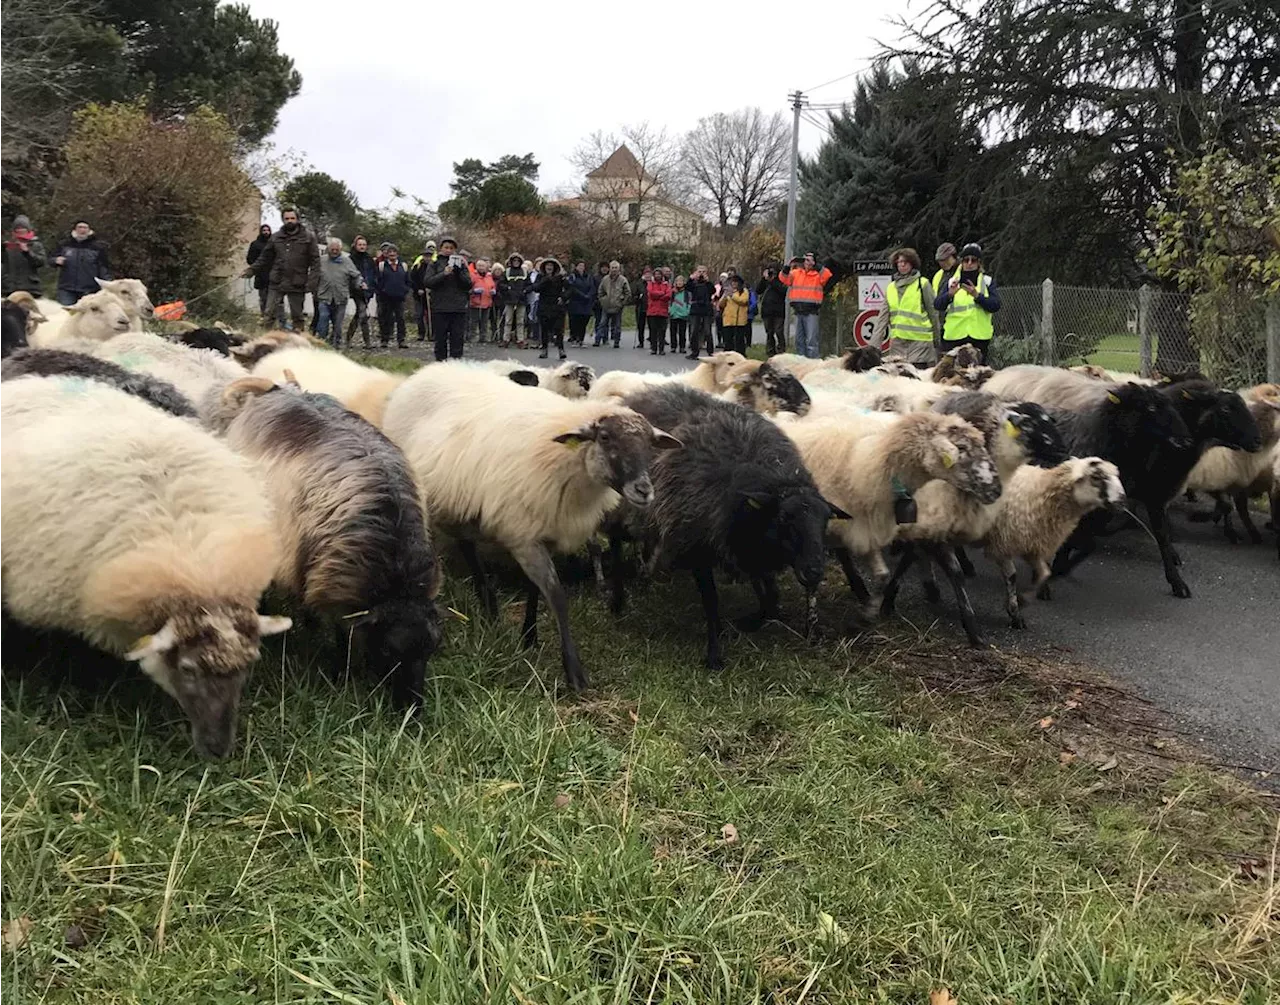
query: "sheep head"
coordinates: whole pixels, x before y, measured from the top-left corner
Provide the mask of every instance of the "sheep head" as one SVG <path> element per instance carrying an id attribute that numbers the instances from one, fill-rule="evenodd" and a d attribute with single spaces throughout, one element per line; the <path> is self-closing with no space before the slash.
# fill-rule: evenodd
<path id="1" fill-rule="evenodd" d="M 77 303 L 66 308 L 67 312 L 74 316 L 77 323 L 73 334 L 77 337 L 105 341 L 130 329 L 130 321 L 126 308 L 116 295 L 107 290 L 82 297 Z"/>
<path id="2" fill-rule="evenodd" d="M 1071 458 L 1065 462 L 1072 487 L 1072 494 L 1076 502 L 1088 511 L 1099 509 L 1119 509 L 1125 505 L 1126 497 L 1117 467 L 1113 463 L 1097 457 Z"/>
<path id="3" fill-rule="evenodd" d="M 567 398 L 579 398 L 586 397 L 594 381 L 595 375 L 594 371 L 589 365 L 573 362 L 567 362 L 558 366 L 553 373 L 555 384 L 553 390 Z"/>
<path id="4" fill-rule="evenodd" d="M 1262 438 L 1257 423 L 1240 395 L 1218 389 L 1206 381 L 1190 379 L 1161 387 L 1158 393 L 1162 394 L 1173 404 L 1198 442 L 1256 453 L 1262 448 Z"/>
<path id="5" fill-rule="evenodd" d="M 128 278 L 105 281 L 98 277 L 97 282 L 100 289 L 115 294 L 137 317 L 149 319 L 154 316 L 154 307 L 149 298 L 148 290 L 141 280 Z"/>
<path id="6" fill-rule="evenodd" d="M 732 385 L 737 391 L 740 402 L 758 413 L 772 415 L 781 411 L 803 416 L 811 409 L 811 397 L 795 375 L 766 363 L 758 367 L 736 375 L 732 379 Z"/>
<path id="7" fill-rule="evenodd" d="M 1009 439 L 1015 438 L 1027 462 L 1044 467 L 1054 466 L 1066 460 L 1068 456 L 1066 445 L 1056 424 L 1043 407 L 1033 402 L 1019 402 L 1009 406 L 997 435 Z"/>
<path id="8" fill-rule="evenodd" d="M 741 501 L 734 519 L 733 536 L 754 554 L 771 556 L 766 565 L 791 566 L 803 588 L 814 591 L 822 581 L 826 562 L 826 532 L 828 520 L 849 516 L 824 499 L 813 487 L 791 487 L 783 493 L 748 486 L 740 492 Z"/>
<path id="9" fill-rule="evenodd" d="M 584 466 L 592 479 L 617 491 L 630 503 L 641 508 L 649 506 L 653 498 L 653 487 L 649 472 L 654 451 L 682 446 L 677 438 L 653 426 L 640 414 L 626 408 L 619 408 L 573 430 L 553 437 L 554 442 L 564 444 L 567 448 L 582 451 Z"/>
<path id="10" fill-rule="evenodd" d="M 249 669 L 258 657 L 260 638 L 285 631 L 293 624 L 289 618 L 260 615 L 245 605 L 230 604 L 202 606 L 189 605 L 174 611 L 156 632 L 138 640 L 125 658 L 139 662 L 141 669 L 180 704 L 191 723 L 193 743 L 200 756 L 217 759 L 227 756 L 234 748 L 239 700 Z"/>
<path id="11" fill-rule="evenodd" d="M 715 353 L 700 365 L 704 367 L 708 366 L 712 369 L 714 385 L 722 390 L 729 388 L 737 367 L 747 362 L 746 357 L 735 351 L 727 350 Z"/>
<path id="12" fill-rule="evenodd" d="M 957 416 L 926 413 L 914 413 L 903 420 L 914 419 L 917 414 L 925 420 L 916 422 L 927 434 L 928 438 L 923 454 L 923 465 L 930 477 L 945 480 L 959 490 L 973 496 L 985 504 L 993 503 L 1001 495 L 1002 487 L 998 472 L 986 447 L 981 433 L 972 425 Z"/>

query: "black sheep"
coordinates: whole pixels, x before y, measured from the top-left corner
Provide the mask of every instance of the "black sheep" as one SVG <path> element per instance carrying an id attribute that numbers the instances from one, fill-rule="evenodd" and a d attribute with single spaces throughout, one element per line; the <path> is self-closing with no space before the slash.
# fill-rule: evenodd
<path id="1" fill-rule="evenodd" d="M 20 305 L 6 300 L 0 303 L 0 321 L 2 321 L 2 344 L 0 344 L 0 356 L 7 357 L 28 345 L 27 336 L 28 311 Z"/>
<path id="2" fill-rule="evenodd" d="M 707 624 L 706 664 L 714 670 L 724 666 L 719 643 L 720 615 L 714 572 L 717 567 L 751 581 L 760 602 L 759 613 L 741 624 L 754 629 L 778 614 L 777 574 L 790 566 L 808 593 L 810 620 L 814 609 L 814 595 L 824 573 L 826 524 L 835 511 L 821 496 L 792 442 L 775 426 L 758 414 L 684 386 L 668 383 L 628 397 L 626 404 L 658 427 L 674 432 L 684 447 L 660 454 L 651 469 L 656 498 L 644 515 L 646 533 L 655 547 L 652 561 L 690 570 L 700 593 Z M 615 609 L 620 609 L 622 600 L 617 536 L 613 536 Z"/>
<path id="3" fill-rule="evenodd" d="M 146 373 L 128 370 L 115 363 L 81 353 L 61 350 L 27 348 L 16 352 L 0 363 L 0 380 L 6 381 L 29 375 L 42 376 L 71 376 L 113 385 L 120 390 L 139 398 L 159 409 L 180 417 L 195 417 L 197 413 L 191 402 L 170 383 Z"/>
<path id="4" fill-rule="evenodd" d="M 863 346 L 852 349 L 845 357 L 841 367 L 852 372 L 863 372 L 871 370 L 883 362 L 882 354 L 879 348 L 875 346 Z"/>
<path id="5" fill-rule="evenodd" d="M 172 341 L 195 348 L 210 349 L 224 356 L 231 357 L 231 346 L 239 344 L 243 341 L 218 328 L 198 328 L 191 330 L 168 334 L 163 337 Z"/>
<path id="6" fill-rule="evenodd" d="M 1219 390 L 1204 380 L 1193 378 L 1155 387 L 1129 383 L 1117 385 L 1102 401 L 1099 408 L 1080 412 L 1050 409 L 1073 456 L 1099 456 L 1116 464 L 1128 499 L 1142 502 L 1161 554 L 1165 575 L 1175 597 L 1190 598 L 1191 592 L 1176 567 L 1181 563 L 1170 542 L 1166 509 L 1207 447 L 1218 445 L 1255 452 L 1262 447 L 1258 427 L 1239 395 Z M 1057 555 L 1052 569 L 1057 576 L 1069 572 L 1096 548 L 1096 537 L 1105 532 L 1109 515 L 1096 512 L 1082 522 Z"/>

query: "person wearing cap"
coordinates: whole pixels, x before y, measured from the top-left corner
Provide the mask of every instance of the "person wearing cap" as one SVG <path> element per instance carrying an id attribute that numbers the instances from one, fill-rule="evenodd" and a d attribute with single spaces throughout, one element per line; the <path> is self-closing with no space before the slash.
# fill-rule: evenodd
<path id="1" fill-rule="evenodd" d="M 920 256 L 914 248 L 905 247 L 894 250 L 889 259 L 896 272 L 886 288 L 885 300 L 873 325 L 871 343 L 878 346 L 887 335 L 890 340 L 889 351 L 900 355 L 908 362 L 919 368 L 934 365 L 937 357 L 936 347 L 937 319 L 933 304 L 934 294 L 928 281 L 922 276 Z"/>
<path id="2" fill-rule="evenodd" d="M 46 251 L 34 232 L 28 216 L 20 215 L 15 217 L 10 236 L 4 243 L 3 273 L 0 279 L 3 289 L 3 297 L 18 291 L 27 291 L 38 297 L 42 290 L 39 273 L 46 260 Z"/>
<path id="3" fill-rule="evenodd" d="M 938 246 L 935 252 L 935 259 L 940 267 L 933 275 L 931 286 L 936 296 L 944 284 L 944 275 L 953 272 L 959 263 L 956 246 L 949 242 L 944 242 Z"/>
<path id="4" fill-rule="evenodd" d="M 818 268 L 815 253 L 809 252 L 801 258 L 793 258 L 781 271 L 779 279 L 788 289 L 788 302 L 795 316 L 795 348 L 797 353 L 812 358 L 818 358 L 820 351 L 819 314 L 823 301 L 826 284 L 833 278 L 833 271 L 828 267 Z"/>
<path id="5" fill-rule="evenodd" d="M 458 251 L 457 243 L 452 237 L 442 237 L 439 242 L 437 257 L 425 268 L 424 285 L 430 296 L 431 319 L 430 324 L 434 337 L 434 353 L 436 361 L 443 361 L 449 358 L 462 358 L 472 287 L 472 278 L 466 260 Z"/>
<path id="6" fill-rule="evenodd" d="M 423 253 L 416 257 L 410 269 L 410 279 L 413 290 L 414 306 L 414 318 L 417 328 L 419 342 L 425 341 L 429 330 L 429 309 L 428 298 L 423 282 L 426 266 L 436 258 L 437 248 L 435 240 L 429 240 L 425 243 Z"/>
<path id="7" fill-rule="evenodd" d="M 597 299 L 602 311 L 602 323 L 594 341 L 595 346 L 611 343 L 614 348 L 619 348 L 621 339 L 622 311 L 631 298 L 630 282 L 622 272 L 620 261 L 614 260 L 608 264 L 608 271 L 600 280 L 597 292 Z"/>
<path id="8" fill-rule="evenodd" d="M 977 243 L 968 243 L 960 250 L 959 263 L 935 298 L 934 306 L 939 315 L 944 317 L 942 339 L 944 349 L 948 351 L 962 344 L 969 344 L 977 348 L 985 363 L 993 332 L 993 315 L 1001 308 L 1001 302 L 992 277 L 982 270 L 982 249 Z"/>
<path id="9" fill-rule="evenodd" d="M 81 297 L 99 290 L 98 280 L 108 280 L 112 278 L 107 259 L 107 248 L 95 235 L 88 222 L 84 220 L 78 220 L 73 223 L 69 239 L 65 241 L 53 252 L 48 261 L 50 265 L 59 267 L 56 295 L 57 302 L 65 306 L 74 305 Z"/>

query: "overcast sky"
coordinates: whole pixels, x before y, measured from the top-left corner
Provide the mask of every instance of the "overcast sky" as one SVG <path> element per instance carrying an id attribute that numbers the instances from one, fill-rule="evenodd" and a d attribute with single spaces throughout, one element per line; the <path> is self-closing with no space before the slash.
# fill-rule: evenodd
<path id="1" fill-rule="evenodd" d="M 385 206 L 394 185 L 435 205 L 447 198 L 452 163 L 473 156 L 488 162 L 505 154 L 533 152 L 541 167 L 538 185 L 543 193 L 581 183 L 567 157 L 584 136 L 647 119 L 681 135 L 704 116 L 747 106 L 786 110 L 791 90 L 813 88 L 814 102 L 838 101 L 851 95 L 853 78 L 818 88 L 820 84 L 867 67 L 879 40 L 891 41 L 895 33 L 888 20 L 907 5 L 845 0 L 809 8 L 777 2 L 732 4 L 725 19 L 712 6 L 593 3 L 372 4 L 342 0 L 248 0 L 253 15 L 278 22 L 281 48 L 293 58 L 303 78 L 302 92 L 283 107 L 273 140 L 281 151 L 293 148 L 316 168 L 347 182 L 365 207 Z M 801 121 L 801 150 L 815 150 L 823 137 L 819 127 Z M 814 25 L 808 33 L 797 31 L 797 23 Z"/>

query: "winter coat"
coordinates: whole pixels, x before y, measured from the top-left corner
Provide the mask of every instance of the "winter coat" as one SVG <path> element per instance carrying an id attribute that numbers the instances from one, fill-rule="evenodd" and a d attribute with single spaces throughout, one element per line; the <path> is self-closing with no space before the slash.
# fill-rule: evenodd
<path id="1" fill-rule="evenodd" d="M 258 261 L 271 239 L 271 235 L 265 236 L 259 235 L 249 246 L 246 253 L 246 264 L 251 267 Z M 254 288 L 261 289 L 268 287 L 268 278 L 264 273 L 260 273 L 255 270 L 254 279 Z"/>
<path id="2" fill-rule="evenodd" d="M 672 285 L 662 280 L 654 280 L 647 285 L 647 301 L 645 311 L 646 316 L 667 317 L 669 312 L 669 306 L 673 292 Z"/>
<path id="3" fill-rule="evenodd" d="M 267 275 L 269 288 L 284 293 L 305 293 L 314 287 L 320 257 L 320 253 L 314 237 L 309 230 L 300 225 L 290 234 L 283 228 L 275 232 L 255 264 L 255 274 Z"/>
<path id="4" fill-rule="evenodd" d="M 384 260 L 378 267 L 377 282 L 377 294 L 390 300 L 402 300 L 410 293 L 412 288 L 407 267 L 402 260 L 397 260 L 394 264 L 388 260 Z"/>
<path id="5" fill-rule="evenodd" d="M 80 295 L 95 292 L 99 289 L 96 279 L 110 280 L 112 276 L 108 264 L 106 246 L 92 232 L 83 242 L 70 237 L 49 256 L 49 265 L 56 266 L 56 258 L 62 257 L 66 260 L 60 268 L 57 289 Z"/>
<path id="6" fill-rule="evenodd" d="M 755 292 L 758 299 L 760 316 L 764 318 L 784 317 L 786 312 L 786 303 L 787 287 L 775 276 L 771 279 L 761 278 L 756 285 Z"/>
<path id="7" fill-rule="evenodd" d="M 448 313 L 465 313 L 469 307 L 472 285 L 470 273 L 466 265 L 456 269 L 449 267 L 449 256 L 441 255 L 425 267 L 423 283 L 431 296 L 431 308 L 433 312 Z"/>
<path id="8" fill-rule="evenodd" d="M 495 310 L 500 309 L 505 302 L 507 294 L 507 282 L 504 270 L 495 267 L 490 270 L 489 275 L 492 280 L 494 285 L 493 298 L 493 305 Z"/>
<path id="9" fill-rule="evenodd" d="M 495 283 L 491 275 L 487 274 L 480 276 L 472 267 L 470 271 L 471 281 L 471 290 L 469 300 L 469 307 L 481 309 L 491 308 L 494 302 Z"/>
<path id="10" fill-rule="evenodd" d="M 724 327 L 736 327 L 748 325 L 749 293 L 745 288 L 736 292 L 726 292 L 721 301 L 722 323 Z"/>
<path id="11" fill-rule="evenodd" d="M 642 276 L 636 280 L 634 288 L 636 313 L 640 316 L 645 316 L 648 298 L 647 288 L 651 279 L 647 280 Z"/>
<path id="12" fill-rule="evenodd" d="M 415 294 L 420 294 L 424 289 L 424 282 L 427 269 L 436 259 L 436 255 L 428 255 L 424 253 L 416 258 L 409 269 L 410 284 Z"/>
<path id="13" fill-rule="evenodd" d="M 554 322 L 562 319 L 566 311 L 565 307 L 568 295 L 566 278 L 560 270 L 559 261 L 553 258 L 546 258 L 543 263 L 543 269 L 547 262 L 554 263 L 555 269 L 550 276 L 540 270 L 531 288 L 538 295 L 537 316 L 541 319 L 548 319 Z"/>
<path id="14" fill-rule="evenodd" d="M 600 279 L 597 292 L 598 299 L 603 310 L 610 313 L 621 311 L 626 304 L 630 302 L 631 295 L 630 284 L 626 277 L 620 273 L 616 275 L 608 275 Z"/>
<path id="15" fill-rule="evenodd" d="M 688 318 L 690 312 L 689 295 L 687 289 L 683 288 L 679 290 L 673 289 L 673 293 L 669 308 L 669 315 L 672 320 Z"/>
<path id="16" fill-rule="evenodd" d="M 698 278 L 690 278 L 687 283 L 690 307 L 689 312 L 690 316 L 712 316 L 715 312 L 713 306 L 714 285 L 710 280 Z"/>
<path id="17" fill-rule="evenodd" d="M 500 285 L 504 304 L 520 305 L 525 302 L 529 281 L 521 266 L 508 266 L 504 276 L 504 280 Z"/>
<path id="18" fill-rule="evenodd" d="M 4 242 L 3 275 L 0 284 L 2 288 L 1 296 L 7 296 L 11 293 L 25 290 L 37 296 L 41 295 L 42 288 L 38 273 L 46 260 L 46 253 L 41 241 L 33 237 L 26 243 L 26 250 L 20 248 L 17 241 L 12 238 Z"/>
<path id="19" fill-rule="evenodd" d="M 568 303 L 568 314 L 572 316 L 581 316 L 590 315 L 596 300 L 597 290 L 597 283 L 595 278 L 589 274 L 579 276 L 575 270 L 569 274 L 566 280 L 569 298 Z"/>
<path id="20" fill-rule="evenodd" d="M 362 296 L 367 300 L 375 294 L 377 285 L 377 270 L 374 257 L 367 252 L 352 251 L 349 256 L 352 263 L 356 268 L 365 284 L 366 290 L 356 292 L 358 296 Z"/>
<path id="21" fill-rule="evenodd" d="M 321 259 L 318 267 L 315 297 L 317 302 L 346 303 L 354 286 L 357 288 L 362 278 L 361 273 L 346 254 L 341 254 L 335 259 L 326 253 Z"/>

